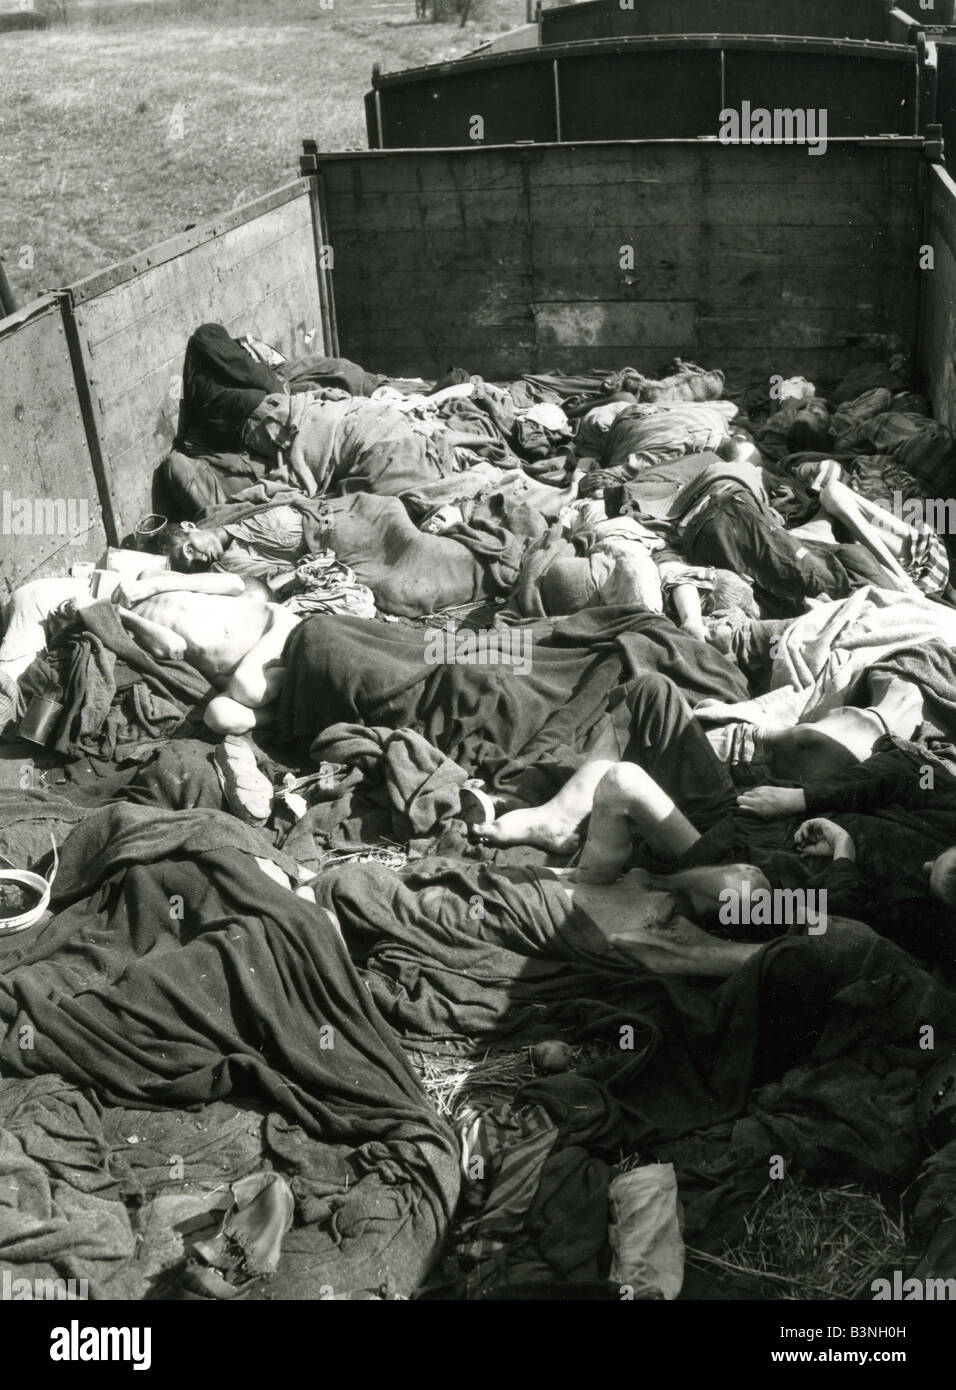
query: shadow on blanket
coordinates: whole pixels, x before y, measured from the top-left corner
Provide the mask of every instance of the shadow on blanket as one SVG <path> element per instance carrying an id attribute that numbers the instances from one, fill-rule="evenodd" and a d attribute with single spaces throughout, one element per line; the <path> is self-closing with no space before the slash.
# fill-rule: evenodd
<path id="1" fill-rule="evenodd" d="M 514 1101 L 544 1111 L 556 1135 L 527 1210 L 514 1216 L 513 1267 L 508 1243 L 469 1291 L 511 1276 L 591 1281 L 607 1277 L 607 1184 L 616 1158 L 634 1146 L 677 1164 L 690 1242 L 705 1249 L 731 1231 L 765 1181 L 771 1154 L 812 1173 L 888 1183 L 913 1177 L 921 1155 L 914 1100 L 919 1071 L 956 1040 L 954 998 L 896 947 L 857 924 L 834 921 L 823 938 L 779 938 L 718 988 L 658 976 L 608 955 L 605 942 L 571 927 L 533 871 L 433 860 L 398 875 L 375 865 L 345 866 L 322 877 L 319 910 L 266 878 L 253 858 L 268 851 L 259 833 L 214 810 L 168 811 L 122 804 L 92 811 L 65 841 L 53 919 L 36 933 L 0 942 L 4 1149 L 0 1211 L 0 1259 L 21 1271 L 52 1268 L 118 1288 L 132 1258 L 130 1228 L 95 1185 L 71 1205 L 76 1189 L 53 1141 L 64 1112 L 80 1106 L 175 1113 L 237 1101 L 264 1109 L 263 1142 L 271 1162 L 291 1180 L 297 1214 L 268 1297 L 310 1297 L 323 1284 L 340 1297 L 411 1295 L 436 1264 L 453 1219 L 459 1187 L 458 1141 L 427 1100 L 402 1048 L 472 1050 L 557 1036 L 604 1041 L 608 1054 L 582 1071 L 534 1081 Z M 29 1102 L 32 1157 L 13 1118 Z M 249 1168 L 252 1141 L 237 1141 L 237 1169 Z M 935 1055 L 919 1046 L 924 1026 L 935 1028 Z M 155 1192 L 168 1199 L 172 1186 L 162 1172 Z"/>

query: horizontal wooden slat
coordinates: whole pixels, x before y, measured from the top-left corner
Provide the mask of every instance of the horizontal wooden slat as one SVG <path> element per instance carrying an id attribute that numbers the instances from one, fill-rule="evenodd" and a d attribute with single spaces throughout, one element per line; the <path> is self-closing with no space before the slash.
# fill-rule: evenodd
<path id="1" fill-rule="evenodd" d="M 693 355 L 712 367 L 723 356 L 763 374 L 767 360 L 824 363 L 828 369 L 869 335 L 914 343 L 917 249 L 922 236 L 919 206 L 920 154 L 913 145 L 836 144 L 820 159 L 797 147 L 724 147 L 715 142 L 680 142 L 666 145 L 624 144 L 422 153 L 318 160 L 323 171 L 330 239 L 336 248 L 336 298 L 341 350 L 377 369 L 421 374 L 454 361 L 486 375 L 540 369 L 559 358 L 563 366 L 634 363 L 644 371 L 675 355 Z M 620 265 L 621 246 L 634 246 L 634 267 Z"/>

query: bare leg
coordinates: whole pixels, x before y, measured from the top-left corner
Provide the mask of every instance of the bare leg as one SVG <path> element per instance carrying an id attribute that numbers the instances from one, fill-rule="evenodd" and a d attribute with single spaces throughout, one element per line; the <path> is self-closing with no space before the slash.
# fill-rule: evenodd
<path id="1" fill-rule="evenodd" d="M 223 735 L 248 733 L 253 729 L 268 726 L 274 717 L 272 709 L 268 707 L 251 708 L 225 695 L 218 695 L 209 701 L 204 714 L 204 722 L 213 732 Z"/>
<path id="2" fill-rule="evenodd" d="M 725 901 L 721 896 L 729 890 L 740 893 L 757 889 L 767 890 L 771 887 L 764 873 L 755 866 L 743 864 L 730 864 L 714 866 L 697 866 L 669 874 L 649 875 L 647 881 L 651 886 L 674 894 L 680 903 L 682 898 L 691 915 L 696 919 L 715 917 Z"/>
<path id="3" fill-rule="evenodd" d="M 597 788 L 604 777 L 617 763 L 606 759 L 597 759 L 582 765 L 555 796 L 543 806 L 511 810 L 488 822 L 474 825 L 473 836 L 482 842 L 497 847 L 520 844 L 528 844 L 557 855 L 571 855 L 580 847 L 580 826 L 591 812 Z"/>
<path id="4" fill-rule="evenodd" d="M 483 821 L 476 820 L 471 823 L 472 836 L 482 842 L 496 846 L 529 844 L 555 854 L 573 854 L 580 846 L 580 827 L 590 813 L 594 792 L 603 775 L 619 761 L 621 748 L 613 728 L 609 727 L 596 741 L 585 763 L 571 777 L 565 785 L 549 802 L 535 808 L 509 806 Z M 507 799 L 486 795 L 487 799 L 504 808 Z"/>
<path id="5" fill-rule="evenodd" d="M 889 510 L 851 490 L 847 489 L 856 507 L 865 518 L 873 523 L 877 528 L 898 538 L 903 542 L 910 536 L 911 528 L 906 522 Z"/>
<path id="6" fill-rule="evenodd" d="M 909 589 L 916 589 L 915 585 L 906 573 L 899 561 L 908 528 L 903 528 L 904 534 L 898 534 L 895 527 L 876 526 L 865 514 L 856 495 L 843 483 L 833 480 L 821 489 L 820 496 L 821 504 L 827 513 L 843 523 L 852 534 L 868 549 L 883 566 Z"/>
<path id="7" fill-rule="evenodd" d="M 586 843 L 576 873 L 577 880 L 584 882 L 611 882 L 616 879 L 631 855 L 633 830 L 646 841 L 654 853 L 665 859 L 676 859 L 701 838 L 697 831 L 658 784 L 637 764 L 619 763 L 605 774 L 595 794 Z"/>
<path id="8" fill-rule="evenodd" d="M 224 688 L 224 694 L 239 703 L 254 709 L 270 702 L 276 698 L 280 690 L 285 669 L 280 663 L 288 635 L 302 619 L 286 610 L 270 603 L 270 621 L 264 633 L 233 670 Z"/>

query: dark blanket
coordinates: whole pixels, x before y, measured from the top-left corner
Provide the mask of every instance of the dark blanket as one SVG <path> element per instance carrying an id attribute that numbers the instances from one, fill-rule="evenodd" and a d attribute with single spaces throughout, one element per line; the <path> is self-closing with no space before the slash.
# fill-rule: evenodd
<path id="1" fill-rule="evenodd" d="M 721 986 L 661 978 L 616 955 L 586 919 L 574 917 L 536 871 L 432 860 L 397 875 L 376 865 L 343 866 L 324 877 L 320 899 L 336 916 L 377 1005 L 396 1031 L 415 1049 L 470 1052 L 555 1038 L 610 1044 L 604 1056 L 576 1072 L 536 1080 L 517 1093 L 511 1107 L 541 1106 L 559 1129 L 528 1214 L 514 1215 L 498 1260 L 499 1277 L 605 1278 L 608 1164 L 637 1145 L 646 1161 L 672 1161 L 677 1166 L 688 1244 L 717 1252 L 742 1235 L 742 1218 L 764 1187 L 772 1155 L 783 1157 L 787 1174 L 886 1183 L 914 1177 L 921 1157 L 915 1105 L 919 1075 L 956 1040 L 956 997 L 892 944 L 858 923 L 831 918 L 827 934 L 813 938 L 783 937 L 765 946 Z M 935 1051 L 920 1049 L 923 1023 L 935 1029 Z M 702 1297 L 707 1283 L 691 1272 L 687 1293 Z"/>
<path id="2" fill-rule="evenodd" d="M 68 842 L 56 888 L 61 911 L 1 977 L 0 1018 L 9 1026 L 0 1053 L 3 1075 L 33 1077 L 54 1071 L 114 1104 L 151 1109 L 207 1104 L 230 1096 L 255 1101 L 273 1110 L 271 1146 L 293 1180 L 300 1223 L 306 1223 L 311 1279 L 342 1297 L 375 1297 L 383 1286 L 406 1296 L 418 1285 L 433 1261 L 458 1196 L 457 1150 L 452 1136 L 423 1095 L 414 1073 L 359 978 L 331 921 L 319 910 L 268 879 L 251 858 L 257 843 L 237 821 L 213 812 L 166 813 L 119 806 L 92 813 Z M 271 1293 L 282 1294 L 282 1275 Z"/>
<path id="3" fill-rule="evenodd" d="M 661 977 L 615 951 L 587 918 L 569 908 L 563 890 L 547 870 L 429 859 L 399 873 L 376 864 L 345 865 L 324 875 L 318 900 L 337 916 L 353 960 L 363 968 L 373 997 L 398 1034 L 416 1046 L 480 1050 L 492 1043 L 515 1045 L 558 1036 L 615 1039 L 625 1023 L 636 1031 L 643 1075 L 632 1099 L 634 1114 L 655 1115 L 654 1134 L 686 1132 L 734 1112 L 754 1084 L 805 1058 L 827 1018 L 832 993 L 854 979 L 859 962 L 872 954 L 882 970 L 899 976 L 901 999 L 908 989 L 940 1022 L 945 1038 L 956 1037 L 956 1016 L 942 1017 L 956 999 L 901 951 L 860 924 L 841 921 L 817 938 L 777 938 L 721 986 Z M 867 1027 L 888 1038 L 900 1022 L 897 1006 L 881 1018 L 878 1009 Z M 656 1035 L 662 1032 L 682 1043 L 660 1049 Z M 915 1031 L 909 1050 L 920 1052 Z M 638 1139 L 650 1132 L 642 1119 Z"/>
<path id="4" fill-rule="evenodd" d="M 79 611 L 74 622 L 53 638 L 46 653 L 36 659 L 20 682 L 24 694 L 56 692 L 65 708 L 51 746 L 59 753 L 73 757 L 85 755 L 115 760 L 141 741 L 167 737 L 180 727 L 189 712 L 201 707 L 213 692 L 205 678 L 185 662 L 158 661 L 137 644 L 123 626 L 114 604 L 105 600 Z"/>
<path id="5" fill-rule="evenodd" d="M 431 664 L 425 659 L 427 635 L 348 617 L 314 617 L 295 630 L 285 650 L 287 672 L 279 702 L 276 735 L 287 740 L 306 741 L 338 723 L 410 728 L 458 764 L 535 804 L 553 794 L 603 733 L 614 731 L 622 755 L 630 738 L 629 684 L 654 671 L 672 677 L 693 705 L 706 698 L 746 699 L 746 684 L 736 665 L 706 644 L 688 636 L 667 619 L 634 609 L 604 608 L 531 628 L 530 670 L 520 675 L 514 666 Z"/>
<path id="6" fill-rule="evenodd" d="M 324 388 L 342 389 L 354 396 L 371 396 L 376 389 L 388 381 L 387 377 L 366 372 L 361 366 L 346 359 L 326 357 L 320 354 L 310 354 L 283 363 L 276 369 L 277 373 L 288 385 L 292 393 Z"/>
<path id="7" fill-rule="evenodd" d="M 854 915 L 952 975 L 956 958 L 953 912 L 931 892 L 924 864 L 956 843 L 956 778 L 952 747 L 940 739 L 913 743 L 886 734 L 877 741 L 870 758 L 830 779 L 805 783 L 806 813 L 782 820 L 763 821 L 739 813 L 720 818 L 682 858 L 685 865 L 730 862 L 754 863 L 762 868 L 775 886 L 828 889 L 830 911 Z M 849 832 L 856 849 L 855 869 L 845 862 L 837 874 L 831 861 L 800 855 L 794 844 L 794 832 L 808 816 L 829 818 Z"/>
<path id="8" fill-rule="evenodd" d="M 241 454 L 222 451 L 190 456 L 175 450 L 160 464 L 153 477 L 152 502 L 154 511 L 174 520 L 192 520 L 202 508 L 229 502 L 230 497 L 260 481 L 270 466 L 267 461 L 247 453 Z"/>

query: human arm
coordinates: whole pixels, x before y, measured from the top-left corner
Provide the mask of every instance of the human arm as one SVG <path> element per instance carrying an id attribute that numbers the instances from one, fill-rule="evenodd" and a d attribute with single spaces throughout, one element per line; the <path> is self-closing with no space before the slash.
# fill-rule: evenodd
<path id="1" fill-rule="evenodd" d="M 669 593 L 680 628 L 705 641 L 707 634 L 702 614 L 699 588 L 693 583 L 678 583 L 672 585 Z"/>
<path id="2" fill-rule="evenodd" d="M 191 573 L 181 573 L 173 571 L 161 571 L 135 580 L 124 581 L 113 594 L 114 603 L 127 608 L 163 593 L 174 591 L 182 591 L 229 596 L 240 596 L 244 591 L 242 580 L 238 575 L 215 572 Z"/>
<path id="3" fill-rule="evenodd" d="M 187 648 L 186 641 L 171 629 L 135 614 L 125 607 L 119 606 L 117 610 L 121 619 L 141 647 L 157 659 L 182 661 L 185 657 Z"/>
<path id="4" fill-rule="evenodd" d="M 756 787 L 738 796 L 738 806 L 741 811 L 765 819 L 804 814 L 815 816 L 825 813 L 867 812 L 877 807 L 908 799 L 904 768 L 892 753 L 878 753 L 859 764 L 842 770 L 839 777 L 809 782 L 801 788 Z"/>

